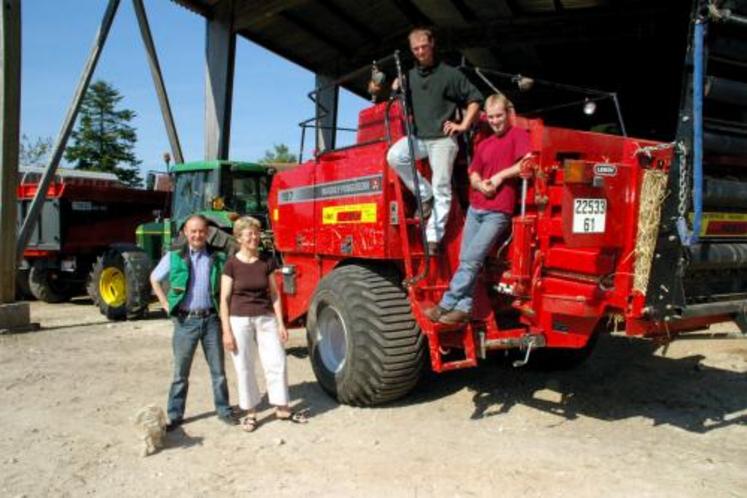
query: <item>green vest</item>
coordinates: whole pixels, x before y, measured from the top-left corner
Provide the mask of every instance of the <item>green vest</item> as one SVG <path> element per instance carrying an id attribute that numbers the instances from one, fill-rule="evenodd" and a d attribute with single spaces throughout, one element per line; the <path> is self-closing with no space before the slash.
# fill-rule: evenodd
<path id="1" fill-rule="evenodd" d="M 185 244 L 183 248 L 176 250 L 170 251 L 169 289 L 167 294 L 167 298 L 169 306 L 169 315 L 173 316 L 186 295 L 190 279 L 190 275 L 191 267 L 189 253 L 189 246 Z M 219 310 L 220 288 L 220 282 L 221 276 L 226 260 L 226 256 L 224 252 L 206 246 L 210 259 L 210 274 L 209 278 L 212 302 L 216 310 Z"/>

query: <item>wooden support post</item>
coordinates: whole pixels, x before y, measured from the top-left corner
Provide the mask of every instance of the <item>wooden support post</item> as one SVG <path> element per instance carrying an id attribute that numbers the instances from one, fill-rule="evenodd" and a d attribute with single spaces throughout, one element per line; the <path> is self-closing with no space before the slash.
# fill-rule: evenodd
<path id="1" fill-rule="evenodd" d="M 16 192 L 18 177 L 20 92 L 21 51 L 20 0 L 2 0 L 0 15 L 0 190 L 0 303 L 12 303 L 15 299 L 15 281 L 16 261 L 15 240 L 17 217 L 17 199 Z"/>
<path id="2" fill-rule="evenodd" d="M 145 48 L 152 77 L 163 119 L 175 163 L 179 164 L 184 162 L 182 151 L 161 71 L 146 12 L 142 0 L 133 0 L 133 4 Z"/>
<path id="3" fill-rule="evenodd" d="M 15 302 L 16 251 L 15 246 L 17 198 L 16 192 L 18 177 L 20 103 L 21 81 L 21 0 L 0 0 L 0 7 L 0 334 L 23 332 L 39 329 L 39 324 L 30 322 L 30 308 L 28 302 Z"/>
<path id="4" fill-rule="evenodd" d="M 17 244 L 17 255 L 22 254 L 37 223 L 39 215 L 46 198 L 46 193 L 60 161 L 76 119 L 79 110 L 110 29 L 119 4 L 121 0 L 109 0 L 100 28 L 97 34 L 71 103 L 51 155 L 50 160 L 39 182 L 36 193 L 32 201 L 27 215 L 19 232 Z"/>
<path id="5" fill-rule="evenodd" d="M 329 86 L 335 79 L 319 74 L 315 74 L 315 88 L 327 87 L 317 94 L 316 107 L 317 126 L 316 143 L 316 148 L 317 152 L 334 149 L 336 145 L 336 134 L 338 110 L 339 86 Z"/>
<path id="6" fill-rule="evenodd" d="M 206 20 L 206 72 L 205 95 L 205 160 L 228 159 L 229 149 L 234 71 L 236 36 L 233 30 L 233 18 L 232 3 L 224 1 L 215 8 L 213 17 Z"/>

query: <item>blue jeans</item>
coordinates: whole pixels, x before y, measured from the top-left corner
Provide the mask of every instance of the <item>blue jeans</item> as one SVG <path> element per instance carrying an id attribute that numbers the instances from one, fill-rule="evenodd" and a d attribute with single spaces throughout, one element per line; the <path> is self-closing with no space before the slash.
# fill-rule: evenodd
<path id="1" fill-rule="evenodd" d="M 460 261 L 457 270 L 451 280 L 449 288 L 442 298 L 439 306 L 446 310 L 456 309 L 468 313 L 472 310 L 474 288 L 478 276 L 488 252 L 502 233 L 509 227 L 511 216 L 505 213 L 476 209 L 469 207 L 467 214 L 466 221 L 463 231 L 460 252 Z"/>
<path id="2" fill-rule="evenodd" d="M 205 318 L 174 318 L 174 330 L 172 343 L 174 359 L 174 378 L 170 389 L 167 409 L 169 418 L 172 422 L 183 420 L 189 384 L 188 380 L 193 359 L 198 343 L 202 342 L 202 347 L 211 375 L 215 408 L 219 416 L 231 416 L 226 376 L 224 368 L 224 354 L 220 323 L 218 315 L 212 315 Z"/>

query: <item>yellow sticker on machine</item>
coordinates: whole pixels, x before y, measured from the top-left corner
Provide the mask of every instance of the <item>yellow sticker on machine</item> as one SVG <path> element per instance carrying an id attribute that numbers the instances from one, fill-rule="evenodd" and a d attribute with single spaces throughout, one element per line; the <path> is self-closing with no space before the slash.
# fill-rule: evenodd
<path id="1" fill-rule="evenodd" d="M 322 211 L 322 220 L 323 224 L 369 223 L 375 223 L 377 220 L 377 203 L 364 203 L 360 204 L 330 206 L 324 207 Z"/>
<path id="2" fill-rule="evenodd" d="M 747 214 L 741 213 L 729 213 L 707 212 L 702 214 L 701 230 L 700 237 L 717 237 L 721 238 L 736 237 L 742 238 L 747 236 Z M 690 219 L 692 223 L 693 217 L 691 213 Z"/>

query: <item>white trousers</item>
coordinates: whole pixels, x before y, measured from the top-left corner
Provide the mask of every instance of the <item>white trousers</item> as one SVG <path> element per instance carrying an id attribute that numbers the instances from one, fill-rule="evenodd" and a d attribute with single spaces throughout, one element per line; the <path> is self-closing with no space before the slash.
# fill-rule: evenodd
<path id="1" fill-rule="evenodd" d="M 289 401 L 286 359 L 286 354 L 279 336 L 276 318 L 272 314 L 253 317 L 247 317 L 229 316 L 230 323 L 237 347 L 237 351 L 232 354 L 233 361 L 237 378 L 239 401 L 240 408 L 246 410 L 254 408 L 260 401 L 261 397 L 257 383 L 255 360 L 258 355 L 262 365 L 270 404 L 277 406 L 287 406 Z"/>
<path id="2" fill-rule="evenodd" d="M 451 181 L 453 166 L 458 150 L 457 138 L 449 137 L 433 139 L 420 139 L 413 136 L 415 159 L 428 158 L 432 174 L 432 185 L 418 173 L 420 199 L 427 200 L 434 196 L 433 212 L 426 224 L 426 237 L 429 242 L 439 242 L 443 236 L 446 223 L 451 205 L 452 195 Z M 406 137 L 402 137 L 391 146 L 387 154 L 387 162 L 397 173 L 408 190 L 414 193 L 414 180 L 410 160 L 409 145 Z"/>

